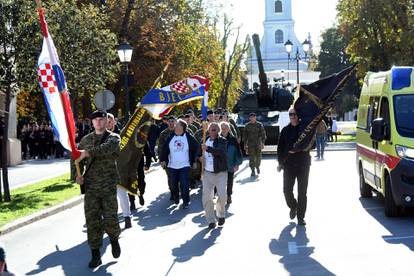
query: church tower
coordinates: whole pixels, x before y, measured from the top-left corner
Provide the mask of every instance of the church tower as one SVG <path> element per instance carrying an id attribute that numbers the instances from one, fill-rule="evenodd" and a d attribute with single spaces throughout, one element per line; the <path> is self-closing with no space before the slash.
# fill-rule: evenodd
<path id="1" fill-rule="evenodd" d="M 295 23 L 292 17 L 292 0 L 266 0 L 265 7 L 264 35 L 261 40 L 261 49 L 264 66 L 266 72 L 281 70 L 288 71 L 288 56 L 285 49 L 284 43 L 289 40 L 293 43 L 293 47 L 291 57 L 294 57 L 298 46 L 301 57 L 304 57 L 304 53 L 302 43 L 298 40 L 294 31 L 294 25 Z M 251 69 L 252 73 L 257 73 L 258 71 L 256 54 L 254 50 L 251 63 L 252 67 Z M 307 63 L 302 61 L 300 64 L 300 71 L 306 71 L 308 67 Z M 290 61 L 289 70 L 296 69 L 296 62 Z"/>

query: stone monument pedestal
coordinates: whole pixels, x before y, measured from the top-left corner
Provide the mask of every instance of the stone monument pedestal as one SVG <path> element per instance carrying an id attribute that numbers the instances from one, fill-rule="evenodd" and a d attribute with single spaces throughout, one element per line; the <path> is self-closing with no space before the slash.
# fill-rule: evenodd
<path id="1" fill-rule="evenodd" d="M 21 142 L 19 139 L 15 138 L 9 138 L 8 140 L 8 144 L 7 151 L 9 158 L 9 164 L 10 166 L 14 166 L 20 164 L 22 161 L 22 156 Z"/>

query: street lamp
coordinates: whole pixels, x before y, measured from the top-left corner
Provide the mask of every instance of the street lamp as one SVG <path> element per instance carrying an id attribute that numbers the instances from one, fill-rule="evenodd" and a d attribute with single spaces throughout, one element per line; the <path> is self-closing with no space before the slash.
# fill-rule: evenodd
<path id="1" fill-rule="evenodd" d="M 130 110 L 129 112 L 130 106 L 129 101 L 128 80 L 128 65 L 131 60 L 132 56 L 133 50 L 132 46 L 126 42 L 122 42 L 118 47 L 117 50 L 120 61 L 125 67 L 125 79 L 124 83 L 125 87 L 125 108 L 124 115 L 126 120 L 130 119 L 129 118 Z"/>
<path id="2" fill-rule="evenodd" d="M 289 40 L 287 40 L 284 45 L 285 45 L 285 48 L 288 55 L 288 71 L 289 69 L 289 64 L 290 60 L 295 61 L 296 61 L 297 65 L 297 84 L 299 84 L 299 61 L 302 60 L 302 57 L 300 56 L 299 47 L 296 48 L 296 53 L 295 57 L 291 59 L 291 55 L 293 48 L 293 43 Z M 305 55 L 303 58 L 305 60 L 307 59 L 307 55 L 310 49 L 310 42 L 306 39 L 302 44 Z M 289 80 L 289 75 L 288 77 Z M 289 70 L 288 73 L 289 74 Z"/>

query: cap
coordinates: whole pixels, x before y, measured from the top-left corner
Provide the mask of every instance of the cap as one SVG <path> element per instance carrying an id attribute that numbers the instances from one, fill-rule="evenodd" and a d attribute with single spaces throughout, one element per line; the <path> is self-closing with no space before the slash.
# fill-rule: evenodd
<path id="1" fill-rule="evenodd" d="M 184 118 L 191 118 L 191 114 L 188 113 L 184 115 Z"/>
<path id="2" fill-rule="evenodd" d="M 249 117 L 256 116 L 256 113 L 253 112 L 249 114 Z"/>
<path id="3" fill-rule="evenodd" d="M 167 116 L 168 120 L 171 119 L 176 120 L 176 117 L 173 115 L 169 115 Z"/>
<path id="4" fill-rule="evenodd" d="M 107 118 L 107 112 L 105 111 L 99 110 L 94 111 L 90 116 L 91 121 L 92 120 L 96 118 Z"/>

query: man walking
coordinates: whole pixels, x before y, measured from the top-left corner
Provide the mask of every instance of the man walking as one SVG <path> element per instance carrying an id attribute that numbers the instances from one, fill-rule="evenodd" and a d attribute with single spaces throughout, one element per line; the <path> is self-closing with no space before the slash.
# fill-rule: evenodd
<path id="1" fill-rule="evenodd" d="M 289 111 L 290 124 L 283 128 L 281 132 L 277 149 L 279 166 L 278 170 L 284 169 L 283 178 L 284 183 L 283 190 L 287 204 L 290 209 L 290 218 L 293 219 L 297 216 L 299 226 L 307 224 L 304 219 L 307 205 L 307 191 L 309 171 L 311 162 L 309 151 L 303 151 L 294 153 L 290 153 L 300 134 L 299 123 L 299 118 L 298 118 L 294 108 L 290 108 Z M 296 178 L 298 185 L 298 199 L 294 199 L 293 189 Z"/>
<path id="2" fill-rule="evenodd" d="M 107 130 L 107 113 L 104 111 L 96 111 L 92 113 L 91 118 L 95 131 L 83 137 L 80 142 L 79 147 L 81 151 L 81 155 L 78 161 L 85 160 L 81 164 L 81 171 L 85 171 L 82 176 L 77 176 L 76 181 L 81 185 L 85 185 L 85 189 L 84 208 L 86 221 L 88 242 L 91 249 L 92 258 L 89 264 L 89 268 L 94 268 L 102 264 L 100 252 L 100 248 L 102 244 L 104 231 L 109 235 L 112 251 L 113 258 L 118 258 L 121 253 L 121 249 L 118 240 L 121 231 L 118 222 L 117 212 L 118 208 L 117 195 L 117 185 L 120 181 L 116 165 L 116 159 L 120 150 L 120 136 Z"/>
<path id="3" fill-rule="evenodd" d="M 227 169 L 227 140 L 219 135 L 220 129 L 218 122 L 211 122 L 208 128 L 208 136 L 206 140 L 202 145 L 202 151 L 205 155 L 200 159 L 204 164 L 202 199 L 203 206 L 205 211 L 205 215 L 210 229 L 216 228 L 216 214 L 218 218 L 218 225 L 221 226 L 225 223 L 225 206 L 227 199 L 227 176 L 228 178 Z M 216 213 L 214 210 L 214 188 L 217 188 L 217 196 Z"/>
<path id="4" fill-rule="evenodd" d="M 261 152 L 264 147 L 264 144 L 266 139 L 266 135 L 265 130 L 262 124 L 256 120 L 256 113 L 249 113 L 249 121 L 246 125 L 244 129 L 244 133 L 243 140 L 246 153 L 249 155 L 249 165 L 251 169 L 251 175 L 252 177 L 256 176 L 255 168 L 258 174 L 260 174 Z"/>

